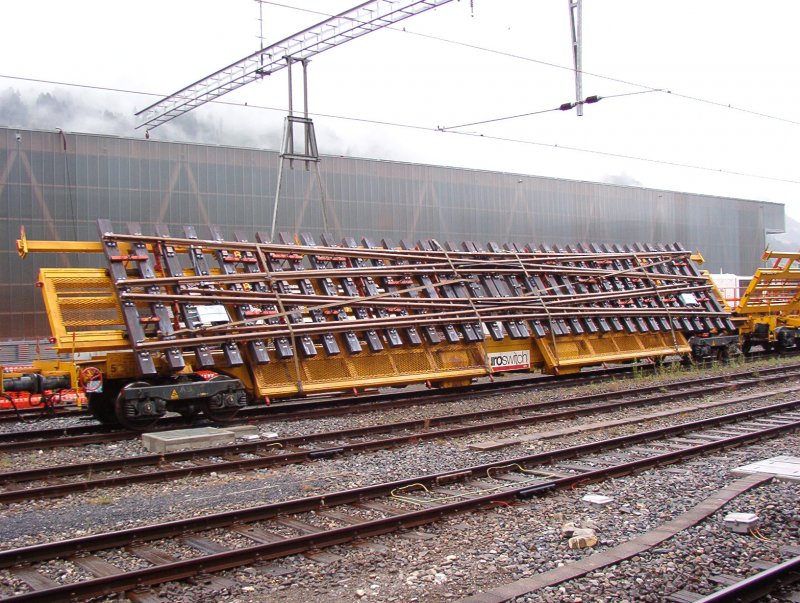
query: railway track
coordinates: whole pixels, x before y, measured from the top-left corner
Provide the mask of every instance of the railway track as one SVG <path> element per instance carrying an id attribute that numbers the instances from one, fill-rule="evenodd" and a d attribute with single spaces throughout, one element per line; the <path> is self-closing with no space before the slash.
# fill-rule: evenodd
<path id="1" fill-rule="evenodd" d="M 534 387 L 555 388 L 566 386 L 578 386 L 607 380 L 631 377 L 635 369 L 649 375 L 658 369 L 653 365 L 641 363 L 619 367 L 601 368 L 572 375 L 559 376 L 539 374 L 535 376 L 521 377 L 511 374 L 503 375 L 500 381 L 481 381 L 466 387 L 451 388 L 438 394 L 455 396 L 485 395 L 497 388 L 509 388 L 512 380 L 515 387 L 522 389 Z M 347 408 L 362 404 L 366 405 L 382 402 L 388 403 L 393 400 L 404 400 L 416 396 L 433 395 L 430 390 L 415 393 L 411 388 L 402 391 L 372 392 L 349 396 L 321 396 L 311 399 L 291 399 L 267 406 L 260 404 L 246 406 L 238 415 L 238 419 L 257 419 L 264 416 L 298 413 L 302 409 L 314 416 L 314 412 L 324 413 L 328 409 L 339 407 Z M 62 418 L 90 417 L 87 409 L 70 405 L 30 409 L 0 409 L 0 423 L 33 422 L 47 419 Z M 744 361 L 748 364 L 775 357 L 790 359 L 800 354 L 790 350 L 779 355 L 763 352 L 752 352 Z M 162 419 L 162 425 L 179 424 L 186 422 L 173 418 Z M 710 367 L 714 362 L 697 363 L 699 367 Z M 664 364 L 671 366 L 679 365 L 679 361 L 670 361 Z"/>
<path id="2" fill-rule="evenodd" d="M 247 406 L 238 413 L 237 419 L 255 419 L 266 416 L 297 413 L 301 410 L 324 413 L 328 409 L 364 405 L 436 395 L 432 390 L 416 390 L 411 387 L 402 391 L 364 392 L 354 395 L 323 395 L 310 398 L 291 399 L 267 406 L 263 404 L 255 404 Z M 628 366 L 604 368 L 572 375 L 558 376 L 539 374 L 532 376 L 518 376 L 510 374 L 502 376 L 500 381 L 482 381 L 466 387 L 449 388 L 446 392 L 440 390 L 437 394 L 454 396 L 482 395 L 498 388 L 518 387 L 522 389 L 534 387 L 555 388 L 566 386 L 575 386 L 632 376 L 634 369 L 648 373 L 654 372 L 654 364 L 637 364 Z M 72 406 L 14 410 L 10 409 L 0 410 L 0 423 L 33 422 L 46 419 L 83 417 L 91 418 L 88 410 Z M 185 420 L 171 418 L 162 419 L 157 425 L 185 424 Z"/>
<path id="3" fill-rule="evenodd" d="M 454 513 L 472 512 L 548 494 L 553 491 L 603 480 L 774 437 L 800 428 L 800 398 L 763 407 L 530 455 L 353 489 L 237 510 L 8 550 L 0 552 L 0 568 L 6 568 L 19 593 L 2 600 L 9 602 L 63 601 L 131 590 L 298 553 L 430 523 Z M 57 566 L 69 566 L 75 582 L 58 583 L 47 575 Z M 101 552 L 113 551 L 123 568 L 104 560 Z"/>
<path id="4" fill-rule="evenodd" d="M 773 566 L 745 579 L 737 581 L 718 591 L 706 596 L 697 598 L 694 603 L 726 603 L 730 602 L 745 603 L 756 601 L 782 588 L 800 581 L 800 556 L 796 556 L 784 562 Z M 677 602 L 678 598 L 674 596 L 668 600 Z"/>
<path id="5" fill-rule="evenodd" d="M 495 383 L 491 388 L 477 390 L 470 388 L 432 392 L 427 390 L 389 394 L 387 398 L 382 396 L 374 400 L 350 399 L 346 402 L 331 404 L 329 400 L 313 402 L 314 406 L 300 404 L 292 409 L 282 408 L 278 417 L 270 414 L 253 417 L 250 421 L 275 419 L 285 421 L 313 418 L 339 416 L 401 408 L 424 404 L 428 405 L 472 398 L 506 394 L 538 388 L 534 380 L 521 379 L 516 381 Z M 0 433 L 0 452 L 16 452 L 103 443 L 132 439 L 140 436 L 139 432 L 95 425 L 81 425 L 39 430 L 16 431 Z M 751 378 L 772 380 L 789 377 L 800 372 L 800 364 L 736 371 L 723 375 L 707 375 L 675 382 L 670 387 L 692 387 Z M 554 405 L 583 402 L 601 401 L 625 392 L 616 391 L 609 393 L 600 393 L 566 398 L 546 404 Z M 166 421 L 152 432 L 186 427 L 185 421 L 171 419 Z M 634 388 L 641 395 L 662 391 L 666 386 L 660 384 Z"/>
<path id="6" fill-rule="evenodd" d="M 422 441 L 463 436 L 634 408 L 653 406 L 676 400 L 696 398 L 730 391 L 746 389 L 784 381 L 788 375 L 784 372 L 732 381 L 714 382 L 706 378 L 691 381 L 666 392 L 660 387 L 610 394 L 596 394 L 551 401 L 526 403 L 499 408 L 283 438 L 175 452 L 0 473 L 0 503 L 9 503 L 44 497 L 56 497 L 92 489 L 171 480 L 203 474 L 252 470 L 397 447 Z M 799 386 L 740 396 L 704 407 L 733 405 L 798 392 Z M 613 425 L 636 424 L 644 419 L 641 415 L 617 421 Z M 688 413 L 693 408 L 684 406 L 670 414 Z M 670 413 L 660 412 L 662 418 Z"/>

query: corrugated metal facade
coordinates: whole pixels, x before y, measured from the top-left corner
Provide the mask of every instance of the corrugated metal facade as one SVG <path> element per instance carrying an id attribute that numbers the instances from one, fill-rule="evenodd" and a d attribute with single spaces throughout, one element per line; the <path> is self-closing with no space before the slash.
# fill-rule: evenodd
<path id="1" fill-rule="evenodd" d="M 324 157 L 320 165 L 333 235 L 412 241 L 419 239 L 564 243 L 583 242 L 680 242 L 703 253 L 711 270 L 750 275 L 757 267 L 767 232 L 783 231 L 783 206 L 778 204 L 513 174 L 337 157 Z M 92 258 L 30 256 L 23 261 L 15 255 L 14 242 L 23 223 L 29 239 L 96 240 L 95 218 L 108 217 L 122 229 L 126 221 L 140 222 L 148 233 L 156 222 L 169 223 L 177 235 L 184 224 L 197 225 L 200 236 L 208 236 L 204 226 L 215 224 L 231 237 L 234 230 L 269 231 L 277 180 L 278 154 L 270 151 L 0 128 L 0 227 L 3 237 L 0 269 L 0 338 L 33 338 L 50 333 L 38 291 L 33 286 L 39 266 L 92 266 Z M 293 170 L 285 169 L 278 214 L 278 230 L 319 234 L 322 228 L 320 195 L 314 173 L 297 161 Z"/>

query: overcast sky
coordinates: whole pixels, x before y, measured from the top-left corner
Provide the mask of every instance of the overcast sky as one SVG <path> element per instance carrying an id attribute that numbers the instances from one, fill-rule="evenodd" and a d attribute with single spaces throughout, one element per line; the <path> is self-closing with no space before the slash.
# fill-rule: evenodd
<path id="1" fill-rule="evenodd" d="M 789 215 L 800 220 L 800 114 L 800 57 L 795 40 L 800 19 L 800 2 L 771 0 L 584 0 L 583 44 L 584 96 L 613 97 L 585 107 L 585 116 L 557 111 L 441 132 L 435 128 L 552 109 L 574 99 L 568 0 L 455 0 L 446 5 L 321 54 L 309 65 L 309 93 L 320 152 L 632 185 L 785 203 Z M 0 75 L 162 94 L 169 94 L 255 51 L 259 44 L 259 5 L 253 0 L 142 0 L 126 3 L 103 0 L 7 0 L 1 4 Z M 133 113 L 158 99 L 154 96 L 105 91 L 0 77 L 0 125 L 135 136 Z M 206 105 L 150 133 L 153 138 L 277 149 L 287 102 L 286 70 L 222 98 L 248 107 Z M 310 11 L 332 14 L 357 5 L 356 0 L 286 0 L 262 5 L 266 45 L 326 18 Z M 633 95 L 653 88 L 666 90 Z"/>

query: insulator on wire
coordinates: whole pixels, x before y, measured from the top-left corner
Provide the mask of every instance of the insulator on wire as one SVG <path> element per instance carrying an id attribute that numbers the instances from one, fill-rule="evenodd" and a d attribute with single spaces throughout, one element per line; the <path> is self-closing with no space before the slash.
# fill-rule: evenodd
<path id="1" fill-rule="evenodd" d="M 570 110 L 576 106 L 576 103 L 572 102 L 568 102 L 561 105 L 559 108 L 562 111 Z"/>
<path id="2" fill-rule="evenodd" d="M 593 96 L 588 96 L 584 101 L 585 104 L 592 104 L 597 102 L 603 98 L 597 95 L 591 95 Z"/>

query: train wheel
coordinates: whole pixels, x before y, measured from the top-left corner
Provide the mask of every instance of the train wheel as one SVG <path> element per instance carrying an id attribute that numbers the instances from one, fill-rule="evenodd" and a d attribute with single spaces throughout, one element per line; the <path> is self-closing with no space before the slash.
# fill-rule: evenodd
<path id="1" fill-rule="evenodd" d="M 729 359 L 734 360 L 739 360 L 742 355 L 742 352 L 737 344 L 733 343 L 727 345 L 727 352 Z"/>
<path id="2" fill-rule="evenodd" d="M 204 400 L 204 413 L 209 419 L 219 422 L 228 422 L 234 419 L 236 415 L 246 402 L 243 392 L 238 390 L 221 392 Z M 218 375 L 209 381 L 227 379 L 224 375 Z"/>
<path id="3" fill-rule="evenodd" d="M 200 403 L 192 402 L 179 407 L 174 409 L 178 413 L 180 414 L 187 423 L 191 423 L 200 413 L 202 410 Z"/>
<path id="4" fill-rule="evenodd" d="M 157 398 L 126 399 L 124 390 L 137 387 L 144 387 L 150 384 L 143 382 L 134 382 L 124 387 L 117 396 L 115 402 L 115 413 L 120 424 L 129 429 L 137 431 L 143 431 L 155 424 L 164 414 L 166 410 L 166 404 L 164 400 Z"/>
<path id="5" fill-rule="evenodd" d="M 90 394 L 88 404 L 89 411 L 96 420 L 102 424 L 107 425 L 117 425 L 119 422 L 116 416 L 114 402 L 108 399 L 108 397 L 101 394 Z"/>
<path id="6" fill-rule="evenodd" d="M 102 424 L 107 425 L 119 425 L 115 410 L 115 400 L 121 388 L 121 384 L 114 381 L 106 381 L 103 385 L 102 391 L 96 391 L 88 392 L 88 407 L 90 412 L 95 419 Z"/>

